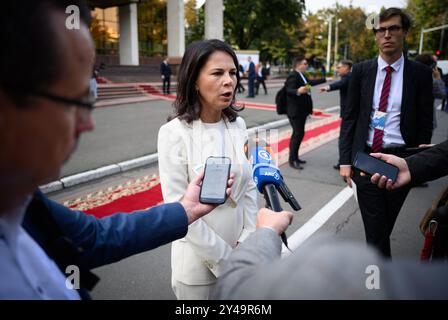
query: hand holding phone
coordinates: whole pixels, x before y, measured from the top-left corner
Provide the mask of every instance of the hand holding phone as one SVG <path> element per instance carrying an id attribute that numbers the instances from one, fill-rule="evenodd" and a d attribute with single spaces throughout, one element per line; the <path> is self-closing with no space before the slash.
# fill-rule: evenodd
<path id="1" fill-rule="evenodd" d="M 230 173 L 231 162 L 230 158 L 226 157 L 209 157 L 206 161 L 205 169 L 204 178 L 202 182 L 199 200 L 201 203 L 208 204 L 223 204 L 226 200 L 226 195 L 227 183 L 229 179 Z"/>
<path id="2" fill-rule="evenodd" d="M 397 178 L 399 170 L 396 166 L 392 165 L 374 157 L 362 152 L 358 152 L 355 157 L 353 162 L 353 166 L 359 170 L 369 175 L 373 175 L 376 173 L 380 174 L 381 176 L 385 176 L 395 182 Z"/>

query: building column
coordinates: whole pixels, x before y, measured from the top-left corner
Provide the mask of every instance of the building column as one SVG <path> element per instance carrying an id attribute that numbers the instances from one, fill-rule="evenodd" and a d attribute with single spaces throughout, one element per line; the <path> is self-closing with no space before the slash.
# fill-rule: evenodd
<path id="1" fill-rule="evenodd" d="M 205 4 L 205 39 L 215 39 L 224 40 L 223 31 L 223 13 L 224 11 L 223 0 L 207 0 Z"/>
<path id="2" fill-rule="evenodd" d="M 169 57 L 182 57 L 184 53 L 185 49 L 185 35 L 184 0 L 167 0 L 167 22 L 168 54 Z"/>
<path id="3" fill-rule="evenodd" d="M 137 25 L 138 21 L 137 12 L 137 3 L 131 3 L 131 4 L 119 7 L 119 45 L 120 65 L 139 65 L 139 56 L 138 33 L 138 29 Z"/>

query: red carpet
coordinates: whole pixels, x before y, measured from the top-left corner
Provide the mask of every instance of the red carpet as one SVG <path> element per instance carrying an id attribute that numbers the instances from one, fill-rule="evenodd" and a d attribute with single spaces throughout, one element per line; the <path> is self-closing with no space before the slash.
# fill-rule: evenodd
<path id="1" fill-rule="evenodd" d="M 307 130 L 303 139 L 302 142 L 304 142 L 310 139 L 318 136 L 327 132 L 335 129 L 339 127 L 342 119 L 338 119 L 331 122 L 321 126 L 319 126 L 310 130 Z M 280 152 L 287 148 L 289 148 L 290 138 L 290 137 L 284 139 L 279 141 L 278 144 L 272 144 L 272 146 L 271 146 L 273 150 L 278 150 L 278 152 Z"/>
<path id="2" fill-rule="evenodd" d="M 160 184 L 159 184 L 154 187 L 146 191 L 141 192 L 136 194 L 122 197 L 110 203 L 87 210 L 84 211 L 84 213 L 96 216 L 98 218 L 110 215 L 117 212 L 122 212 L 129 213 L 138 210 L 142 210 L 156 205 L 162 202 L 163 200 Z"/>

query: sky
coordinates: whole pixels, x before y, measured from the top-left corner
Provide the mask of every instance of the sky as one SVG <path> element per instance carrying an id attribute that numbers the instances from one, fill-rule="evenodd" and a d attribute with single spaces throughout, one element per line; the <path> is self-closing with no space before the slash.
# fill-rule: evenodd
<path id="1" fill-rule="evenodd" d="M 360 7 L 364 9 L 366 13 L 379 12 L 381 7 L 383 6 L 387 8 L 390 7 L 399 7 L 404 8 L 407 4 L 407 0 L 305 0 L 306 8 L 306 12 L 310 11 L 313 13 L 320 9 L 334 7 L 334 5 L 337 1 L 340 5 L 349 6 L 351 2 L 354 7 Z"/>

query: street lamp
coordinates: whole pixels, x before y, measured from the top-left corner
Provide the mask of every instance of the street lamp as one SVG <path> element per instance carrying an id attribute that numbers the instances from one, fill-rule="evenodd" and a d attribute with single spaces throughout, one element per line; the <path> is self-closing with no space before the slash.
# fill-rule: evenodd
<path id="1" fill-rule="evenodd" d="M 331 65 L 330 64 L 331 47 L 332 31 L 332 23 L 333 15 L 329 15 L 328 17 L 329 21 L 328 24 L 329 28 L 328 29 L 328 34 L 327 53 L 327 62 L 326 60 L 327 66 L 327 70 L 329 73 Z"/>
<path id="2" fill-rule="evenodd" d="M 423 53 L 422 52 L 423 46 L 423 41 L 424 33 L 430 32 L 438 30 L 442 30 L 446 28 L 448 28 L 448 24 L 444 24 L 446 25 L 440 25 L 442 26 L 426 29 L 421 29 L 420 39 L 419 50 L 419 54 Z"/>
<path id="3" fill-rule="evenodd" d="M 338 27 L 339 23 L 343 21 L 342 19 L 337 19 L 335 23 L 335 39 L 334 56 L 334 63 L 336 64 L 338 60 Z"/>

